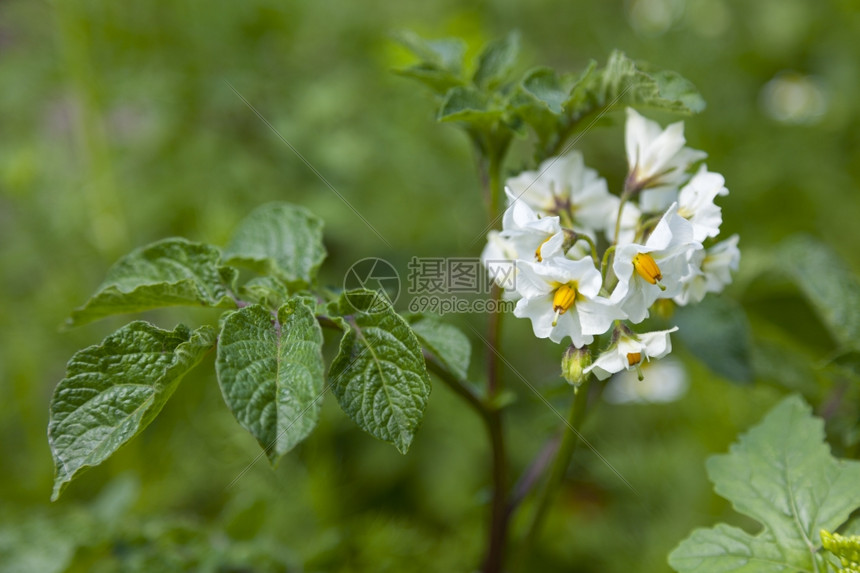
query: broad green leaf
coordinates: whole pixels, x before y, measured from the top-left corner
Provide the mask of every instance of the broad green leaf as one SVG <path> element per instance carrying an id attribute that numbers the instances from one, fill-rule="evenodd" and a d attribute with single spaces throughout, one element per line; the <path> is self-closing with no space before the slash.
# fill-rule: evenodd
<path id="1" fill-rule="evenodd" d="M 679 572 L 695 571 L 700 573 L 817 571 L 822 558 L 818 554 L 821 547 L 819 532 L 823 529 L 832 531 L 839 527 L 860 504 L 860 461 L 834 459 L 825 441 L 823 421 L 812 416 L 810 408 L 796 395 L 785 399 L 770 412 L 761 423 L 739 438 L 727 453 L 708 459 L 707 470 L 717 493 L 731 501 L 734 508 L 761 523 L 764 529 L 756 535 L 722 524 L 710 529 L 698 529 L 669 555 L 669 564 Z"/>
<path id="2" fill-rule="evenodd" d="M 138 249 L 123 257 L 109 270 L 106 278 L 93 297 L 82 307 L 73 311 L 67 322 L 67 326 L 78 326 L 110 315 L 129 313 L 170 306 L 203 306 L 225 308 L 236 307 L 227 290 L 235 279 L 236 270 L 222 266 L 220 251 L 212 246 L 188 241 L 181 238 L 168 238 Z"/>
<path id="3" fill-rule="evenodd" d="M 409 323 L 422 346 L 437 358 L 455 374 L 462 379 L 466 379 L 470 359 L 471 347 L 468 337 L 457 328 L 434 317 L 419 317 Z"/>
<path id="4" fill-rule="evenodd" d="M 397 41 L 409 50 L 425 63 L 438 69 L 459 72 L 462 67 L 466 48 L 465 43 L 459 39 L 450 38 L 431 40 L 426 40 L 411 31 L 401 31 L 394 36 Z"/>
<path id="5" fill-rule="evenodd" d="M 550 68 L 538 68 L 528 72 L 522 82 L 522 88 L 524 92 L 531 96 L 545 108 L 552 113 L 558 115 L 562 113 L 563 106 L 569 95 L 569 90 L 564 87 L 561 80 L 558 76 L 555 71 Z"/>
<path id="6" fill-rule="evenodd" d="M 601 105 L 605 105 L 621 95 L 620 104 L 636 104 L 664 110 L 682 113 L 698 113 L 706 107 L 703 99 L 692 84 L 674 72 L 659 71 L 643 64 L 638 64 L 619 51 L 614 51 L 610 56 L 606 66 L 602 71 L 599 98 Z"/>
<path id="7" fill-rule="evenodd" d="M 568 119 L 563 113 L 563 107 L 568 96 L 568 90 L 569 78 L 559 78 L 555 71 L 549 68 L 542 67 L 533 69 L 527 72 L 519 87 L 518 91 L 511 96 L 508 106 L 516 118 L 520 118 L 533 129 L 538 138 L 540 147 L 542 148 L 557 140 Z"/>
<path id="8" fill-rule="evenodd" d="M 320 327 L 312 310 L 299 299 L 289 299 L 275 314 L 260 305 L 250 305 L 231 314 L 223 323 L 219 341 L 216 363 L 217 377 L 226 403 L 240 424 L 254 436 L 273 463 L 306 437 L 317 424 L 321 407 L 324 373 L 324 365 L 321 352 L 323 338 Z"/>
<path id="9" fill-rule="evenodd" d="M 734 382 L 748 383 L 752 381 L 753 375 L 750 353 L 751 337 L 749 325 L 743 307 L 723 297 L 709 297 L 697 305 L 679 307 L 672 320 L 679 328 L 677 335 L 691 353 L 703 362 L 714 372 Z"/>
<path id="10" fill-rule="evenodd" d="M 860 280 L 847 266 L 844 260 L 827 245 L 810 236 L 798 236 L 788 241 L 782 246 L 774 259 L 777 263 L 775 267 L 786 273 L 798 287 L 838 343 L 845 348 L 860 349 Z"/>
<path id="11" fill-rule="evenodd" d="M 399 75 L 416 80 L 424 84 L 440 96 L 446 94 L 448 90 L 456 86 L 460 86 L 464 84 L 464 80 L 460 77 L 447 70 L 439 68 L 433 65 L 423 63 L 405 68 L 393 70 Z"/>
<path id="12" fill-rule="evenodd" d="M 497 109 L 490 109 L 486 96 L 474 88 L 464 87 L 455 87 L 448 91 L 437 116 L 438 121 L 443 122 L 460 121 L 486 127 L 502 118 L 502 111 Z"/>
<path id="13" fill-rule="evenodd" d="M 594 60 L 590 60 L 589 63 L 574 82 L 564 103 L 565 110 L 575 111 L 592 107 L 593 101 L 595 95 L 593 92 L 594 86 L 598 85 L 599 73 L 597 70 L 598 63 Z M 578 115 L 574 115 L 574 119 L 578 119 Z"/>
<path id="14" fill-rule="evenodd" d="M 472 80 L 479 88 L 493 89 L 505 82 L 515 66 L 520 50 L 520 38 L 518 32 L 511 32 L 507 37 L 488 44 L 479 56 L 477 66 Z"/>
<path id="15" fill-rule="evenodd" d="M 574 83 L 564 104 L 565 111 L 574 123 L 587 115 L 612 106 L 637 105 L 679 113 L 697 113 L 703 110 L 705 106 L 704 100 L 690 82 L 674 72 L 657 70 L 646 64 L 637 63 L 626 57 L 621 51 L 613 51 L 610 56 L 605 67 L 596 70 L 596 65 L 593 61 Z"/>
<path id="16" fill-rule="evenodd" d="M 650 99 L 644 99 L 643 103 L 660 108 L 674 109 L 678 106 L 677 111 L 693 113 L 698 113 L 704 110 L 706 106 L 705 101 L 692 82 L 688 80 L 676 72 L 668 70 L 656 70 L 650 73 L 656 84 L 656 89 L 646 94 Z M 647 72 L 651 68 L 640 64 L 643 70 Z"/>
<path id="17" fill-rule="evenodd" d="M 290 296 L 288 288 L 280 281 L 274 277 L 270 276 L 261 276 L 252 278 L 238 289 L 238 295 L 243 301 L 260 304 L 268 308 L 275 309 L 279 308 Z"/>
<path id="18" fill-rule="evenodd" d="M 440 96 L 444 95 L 451 87 L 464 85 L 466 82 L 462 76 L 462 69 L 466 46 L 461 40 L 455 39 L 425 40 L 411 32 L 402 32 L 394 36 L 396 40 L 420 59 L 418 63 L 406 68 L 395 70 L 398 74 L 415 79 L 425 84 Z"/>
<path id="19" fill-rule="evenodd" d="M 792 566 L 793 562 L 783 554 L 778 546 L 766 535 L 753 536 L 739 528 L 721 523 L 710 529 L 697 529 L 676 549 L 669 555 L 669 563 L 676 571 L 683 572 L 722 573 L 793 573 L 806 570 Z"/>
<path id="20" fill-rule="evenodd" d="M 67 365 L 67 377 L 57 385 L 52 399 L 48 436 L 56 467 L 55 483 L 52 499 L 57 499 L 69 481 L 86 467 L 98 465 L 146 427 L 160 411 L 184 375 L 199 362 L 215 343 L 216 333 L 214 327 L 204 326 L 192 332 L 182 324 L 170 333 L 145 322 L 136 321 L 108 336 L 102 343 L 77 352 Z"/>
<path id="21" fill-rule="evenodd" d="M 322 221 L 303 208 L 287 203 L 278 203 L 263 204 L 241 221 L 231 240 L 225 249 L 225 259 L 231 264 L 242 264 L 263 274 L 270 274 L 288 283 L 306 286 L 312 282 L 326 254 L 322 241 Z"/>
<path id="22" fill-rule="evenodd" d="M 406 453 L 421 422 L 430 391 L 430 384 L 421 349 L 414 333 L 405 320 L 396 313 L 384 297 L 373 291 L 351 291 L 341 296 L 339 306 L 348 327 L 341 341 L 339 351 L 331 365 L 329 373 L 330 383 L 342 409 L 363 429 L 375 437 L 393 444 L 402 453 Z"/>

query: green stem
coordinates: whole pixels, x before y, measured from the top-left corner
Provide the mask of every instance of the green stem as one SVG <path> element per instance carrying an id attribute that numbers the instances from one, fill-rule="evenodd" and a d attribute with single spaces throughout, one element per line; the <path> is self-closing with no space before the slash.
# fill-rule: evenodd
<path id="1" fill-rule="evenodd" d="M 616 249 L 616 245 L 612 245 L 605 250 L 601 265 L 601 269 L 602 283 L 605 289 L 609 290 L 609 286 L 606 282 L 607 272 L 609 267 L 609 263 L 610 259 L 614 258 L 614 253 Z"/>
<path id="2" fill-rule="evenodd" d="M 487 193 L 489 198 L 488 217 L 491 223 L 495 221 L 499 214 L 500 203 L 503 192 L 501 178 L 501 161 L 495 152 L 489 157 L 488 174 L 488 182 Z"/>
<path id="3" fill-rule="evenodd" d="M 618 245 L 621 224 L 623 209 L 630 196 L 625 187 L 625 191 L 621 195 L 616 219 L 613 245 Z"/>
<path id="4" fill-rule="evenodd" d="M 599 261 L 599 258 L 597 254 L 596 244 L 588 235 L 584 234 L 577 234 L 577 239 L 581 239 L 586 241 L 589 246 L 591 251 L 591 255 L 595 265 L 597 265 Z"/>
<path id="5" fill-rule="evenodd" d="M 493 484 L 488 546 L 483 572 L 488 573 L 499 573 L 503 567 L 509 517 L 507 510 L 507 460 L 503 429 L 502 412 L 493 408 L 488 414 L 487 425 L 492 451 L 492 480 Z M 498 353 L 501 330 L 501 313 L 490 314 L 488 328 L 487 371 L 487 400 L 493 404 L 501 389 L 501 383 L 498 376 L 500 359 Z M 501 298 L 502 290 L 494 284 L 492 296 L 497 303 Z"/>
<path id="6" fill-rule="evenodd" d="M 456 394 L 465 400 L 485 422 L 488 420 L 490 411 L 482 400 L 470 387 L 466 382 L 458 377 L 443 364 L 431 353 L 427 349 L 422 349 L 428 371 L 432 372 Z"/>
<path id="7" fill-rule="evenodd" d="M 559 154 L 567 150 L 568 141 L 577 131 L 586 119 L 595 118 L 584 127 L 586 131 L 592 126 L 598 117 L 607 112 L 610 108 L 612 104 L 608 103 L 583 112 L 576 116 L 567 118 L 566 124 L 560 131 L 558 138 L 550 145 L 545 147 L 542 151 L 543 155 L 537 158 L 540 161 Z"/>
<path id="8" fill-rule="evenodd" d="M 563 480 L 578 442 L 578 430 L 586 408 L 589 384 L 587 380 L 575 394 L 564 427 L 561 442 L 550 470 L 550 474 L 537 502 L 535 511 L 524 538 L 519 555 L 519 561 L 517 570 L 525 571 L 524 565 L 538 536 L 546 514 Z"/>

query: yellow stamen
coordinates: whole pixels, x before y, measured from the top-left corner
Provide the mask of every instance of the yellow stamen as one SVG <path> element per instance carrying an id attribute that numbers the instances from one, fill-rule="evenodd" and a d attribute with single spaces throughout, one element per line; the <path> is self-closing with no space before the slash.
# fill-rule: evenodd
<path id="1" fill-rule="evenodd" d="M 628 364 L 629 366 L 633 366 L 637 364 L 641 361 L 641 353 L 637 352 L 633 353 L 628 353 L 627 356 Z"/>
<path id="2" fill-rule="evenodd" d="M 576 299 L 577 293 L 575 285 L 569 284 L 565 284 L 558 287 L 555 292 L 553 298 L 553 309 L 555 312 L 555 316 L 552 325 L 556 326 L 558 318 L 561 314 L 563 314 L 572 307 Z"/>
<path id="3" fill-rule="evenodd" d="M 535 257 L 537 262 L 542 262 L 541 247 L 542 249 L 543 245 L 547 243 L 552 237 L 548 237 L 548 238 L 541 242 L 540 244 L 535 251 Z"/>
<path id="4" fill-rule="evenodd" d="M 659 267 L 651 255 L 647 253 L 639 253 L 634 256 L 632 261 L 634 268 L 638 274 L 650 284 L 657 284 L 663 291 L 665 288 L 660 282 L 663 278 Z"/>

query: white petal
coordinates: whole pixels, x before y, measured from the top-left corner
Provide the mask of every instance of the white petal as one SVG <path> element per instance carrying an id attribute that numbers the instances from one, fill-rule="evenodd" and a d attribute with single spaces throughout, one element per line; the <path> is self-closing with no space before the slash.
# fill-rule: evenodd
<path id="1" fill-rule="evenodd" d="M 671 343 L 670 333 L 677 331 L 678 327 L 667 330 L 644 333 L 638 335 L 640 340 L 644 347 L 644 354 L 649 359 L 658 359 L 670 353 L 672 348 Z"/>
<path id="2" fill-rule="evenodd" d="M 592 300 L 577 301 L 576 306 L 583 334 L 599 335 L 608 331 L 611 327 L 614 321 L 626 318 L 625 313 L 616 305 L 612 304 L 609 300 L 602 297 L 598 297 Z"/>
<path id="3" fill-rule="evenodd" d="M 625 369 L 628 365 L 628 361 L 626 354 L 622 354 L 619 350 L 617 346 L 612 346 L 597 357 L 592 365 L 584 370 L 585 373 L 592 372 L 601 380 L 608 378 L 612 374 Z"/>
<path id="4" fill-rule="evenodd" d="M 688 177 L 686 172 L 693 163 L 705 157 L 703 152 L 685 147 L 685 141 L 682 122 L 675 123 L 662 130 L 657 123 L 644 118 L 628 107 L 625 143 L 630 171 L 639 184 L 646 184 L 650 187 L 668 186 L 677 189 Z M 657 212 L 663 209 L 661 205 L 651 203 L 653 197 L 644 199 L 643 209 L 648 210 L 653 206 Z"/>
<path id="5" fill-rule="evenodd" d="M 582 331 L 576 305 L 568 311 L 558 317 L 557 324 L 552 330 L 550 334 L 550 339 L 556 343 L 560 343 L 567 337 L 571 337 L 571 343 L 579 347 L 589 344 L 593 341 L 593 336 L 583 334 Z"/>
<path id="6" fill-rule="evenodd" d="M 655 139 L 651 141 L 646 154 L 640 160 L 640 169 L 642 169 L 651 176 L 664 172 L 671 163 L 674 156 L 683 148 L 685 143 L 683 122 L 677 122 L 670 125 Z"/>
<path id="7" fill-rule="evenodd" d="M 732 282 L 731 272 L 738 270 L 740 258 L 740 252 L 737 246 L 739 238 L 736 234 L 708 249 L 702 264 L 702 269 L 705 275 L 707 284 L 706 288 L 707 292 L 720 292 L 724 287 Z"/>
<path id="8" fill-rule="evenodd" d="M 679 197 L 679 213 L 690 221 L 693 227 L 694 239 L 701 242 L 710 237 L 715 237 L 719 232 L 719 228 L 722 222 L 721 208 L 713 202 L 718 195 L 726 195 L 728 191 L 724 185 L 724 179 L 720 174 L 707 171 L 703 165 L 690 182 L 681 189 Z"/>
<path id="9" fill-rule="evenodd" d="M 630 282 L 627 294 L 619 304 L 620 308 L 627 314 L 629 320 L 635 324 L 640 322 L 649 316 L 649 310 L 651 306 L 657 299 L 661 292 L 658 286 L 649 284 L 638 276 L 634 276 Z"/>
<path id="10" fill-rule="evenodd" d="M 531 171 L 525 171 L 513 178 L 506 180 L 505 191 L 508 198 L 508 206 L 520 202 L 526 204 L 533 209 L 539 212 L 545 213 L 551 210 L 555 205 L 555 200 L 551 189 L 543 178 L 539 176 L 539 172 Z"/>
<path id="11" fill-rule="evenodd" d="M 554 319 L 554 313 L 552 310 L 552 295 L 548 295 L 543 297 L 525 298 L 520 299 L 514 309 L 514 315 L 521 318 L 527 318 L 531 320 L 533 330 L 536 337 L 541 338 L 549 338 L 553 329 L 552 322 Z"/>
<path id="12" fill-rule="evenodd" d="M 642 211 L 648 213 L 659 213 L 664 211 L 674 202 L 678 200 L 678 190 L 676 186 L 670 185 L 668 186 L 661 186 L 645 189 L 639 195 L 639 203 Z"/>
<path id="13" fill-rule="evenodd" d="M 517 262 L 516 286 L 516 291 L 525 298 L 539 298 L 551 293 L 555 287 L 551 285 L 539 271 L 543 268 L 543 263 L 539 264 L 521 260 Z"/>

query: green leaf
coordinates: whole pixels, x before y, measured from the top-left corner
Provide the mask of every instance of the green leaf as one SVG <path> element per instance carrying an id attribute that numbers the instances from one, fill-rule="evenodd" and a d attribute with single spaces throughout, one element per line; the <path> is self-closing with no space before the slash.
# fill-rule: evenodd
<path id="1" fill-rule="evenodd" d="M 707 470 L 717 493 L 731 501 L 735 510 L 751 517 L 762 524 L 763 530 L 755 535 L 724 524 L 708 529 L 697 529 L 670 554 L 669 563 L 677 571 L 698 573 L 820 571 L 821 529 L 832 531 L 839 527 L 860 504 L 860 461 L 834 459 L 825 441 L 823 421 L 812 416 L 810 407 L 798 396 L 790 396 L 775 407 L 761 423 L 739 438 L 727 454 L 712 456 L 707 463 Z"/>
<path id="2" fill-rule="evenodd" d="M 243 301 L 260 304 L 268 308 L 277 309 L 291 297 L 288 288 L 279 280 L 271 276 L 260 276 L 252 278 L 238 289 L 238 294 Z"/>
<path id="3" fill-rule="evenodd" d="M 672 320 L 679 328 L 677 335 L 691 353 L 704 363 L 714 372 L 732 381 L 743 383 L 753 382 L 753 373 L 751 355 L 751 338 L 750 329 L 743 307 L 724 297 L 708 297 L 699 304 L 678 308 Z"/>
<path id="4" fill-rule="evenodd" d="M 477 66 L 472 80 L 478 87 L 492 90 L 506 81 L 515 66 L 520 50 L 520 38 L 518 32 L 511 32 L 507 37 L 488 44 L 479 56 Z"/>
<path id="5" fill-rule="evenodd" d="M 614 51 L 610 56 L 606 66 L 602 72 L 598 99 L 601 105 L 605 105 L 621 95 L 620 102 L 627 105 L 635 104 L 663 110 L 681 113 L 698 113 L 704 109 L 705 102 L 692 83 L 674 72 L 659 71 L 646 64 L 638 64 L 619 51 Z"/>
<path id="6" fill-rule="evenodd" d="M 309 435 L 318 422 L 323 389 L 324 367 L 321 351 L 323 338 L 320 327 L 312 310 L 298 298 L 289 299 L 275 314 L 259 305 L 250 305 L 231 314 L 223 323 L 219 341 L 216 363 L 217 376 L 225 401 L 238 422 L 254 436 L 265 451 L 272 463 Z"/>
<path id="7" fill-rule="evenodd" d="M 769 537 L 764 535 L 752 536 L 742 529 L 721 523 L 710 529 L 697 529 L 677 548 L 669 555 L 669 563 L 676 571 L 683 572 L 722 573 L 793 573 L 797 570 Z"/>
<path id="8" fill-rule="evenodd" d="M 459 72 L 462 68 L 466 47 L 464 42 L 460 39 L 450 38 L 431 40 L 426 40 L 411 31 L 402 31 L 394 35 L 395 40 L 408 49 L 426 65 L 432 66 L 438 69 L 453 72 Z"/>
<path id="9" fill-rule="evenodd" d="M 515 117 L 520 118 L 533 129 L 538 138 L 539 146 L 543 147 L 558 139 L 560 131 L 564 129 L 564 124 L 568 119 L 562 115 L 564 105 L 568 97 L 568 90 L 569 78 L 559 78 L 554 70 L 544 67 L 539 67 L 527 72 L 518 89 L 511 97 L 508 103 L 509 109 Z"/>
<path id="10" fill-rule="evenodd" d="M 384 297 L 375 292 L 358 290 L 344 293 L 339 301 L 340 311 L 345 317 L 348 327 L 341 341 L 339 351 L 331 365 L 329 373 L 330 383 L 342 409 L 364 430 L 382 440 L 393 444 L 402 453 L 406 453 L 421 422 L 430 391 L 430 384 L 421 349 L 414 333 L 405 320 L 396 313 Z"/>
<path id="11" fill-rule="evenodd" d="M 564 87 L 561 80 L 553 69 L 544 67 L 532 70 L 528 72 L 522 82 L 522 88 L 525 93 L 529 95 L 545 109 L 556 115 L 560 115 L 563 111 L 563 107 L 569 95 L 569 90 Z"/>
<path id="12" fill-rule="evenodd" d="M 590 60 L 587 66 L 573 83 L 568 96 L 564 103 L 564 109 L 575 111 L 593 107 L 595 94 L 593 92 L 594 86 L 598 85 L 600 75 L 597 71 L 597 62 L 594 60 Z M 578 114 L 573 118 L 578 119 Z"/>
<path id="13" fill-rule="evenodd" d="M 437 115 L 437 121 L 444 122 L 460 121 L 486 128 L 502 118 L 502 111 L 498 109 L 490 109 L 486 96 L 474 88 L 466 87 L 455 87 L 448 91 Z"/>
<path id="14" fill-rule="evenodd" d="M 407 31 L 395 35 L 395 39 L 420 59 L 418 63 L 406 68 L 395 70 L 398 74 L 415 79 L 425 84 L 440 96 L 444 95 L 451 87 L 464 85 L 465 81 L 462 75 L 462 69 L 466 46 L 460 39 L 425 40 L 413 33 Z"/>
<path id="15" fill-rule="evenodd" d="M 48 436 L 56 467 L 56 475 L 52 499 L 56 500 L 68 483 L 85 467 L 98 465 L 145 428 L 161 410 L 183 376 L 200 361 L 215 343 L 216 333 L 214 327 L 204 326 L 192 332 L 182 324 L 170 333 L 145 322 L 138 321 L 129 324 L 104 339 L 101 344 L 84 349 L 76 353 L 67 366 L 67 377 L 57 385 L 52 399 Z"/>
<path id="16" fill-rule="evenodd" d="M 857 277 L 847 266 L 843 259 L 824 243 L 810 236 L 799 236 L 789 240 L 781 246 L 774 260 L 777 268 L 782 270 L 798 287 L 834 338 L 843 348 L 860 349 L 860 282 Z"/>
<path id="17" fill-rule="evenodd" d="M 182 305 L 227 308 L 236 307 L 227 289 L 235 281 L 236 270 L 222 266 L 220 251 L 212 246 L 188 241 L 181 238 L 168 238 L 138 249 L 123 257 L 109 270 L 106 278 L 93 297 L 82 307 L 73 311 L 67 322 L 67 326 L 78 326 L 110 315 L 137 312 L 162 307 Z"/>
<path id="18" fill-rule="evenodd" d="M 456 86 L 460 86 L 464 84 L 463 79 L 447 70 L 441 69 L 431 64 L 421 63 L 407 68 L 397 69 L 393 71 L 402 76 L 414 79 L 424 84 L 436 93 L 441 96 L 447 93 L 449 89 Z"/>
<path id="19" fill-rule="evenodd" d="M 466 379 L 471 353 L 471 345 L 467 336 L 454 326 L 444 322 L 435 317 L 420 316 L 416 319 L 409 322 L 420 343 L 432 354 L 455 374 L 462 379 Z"/>
<path id="20" fill-rule="evenodd" d="M 291 285 L 307 286 L 312 282 L 326 254 L 322 241 L 322 221 L 303 208 L 291 204 L 277 202 L 260 206 L 241 222 L 225 250 L 225 258 L 229 263 L 244 265 L 262 274 L 270 274 Z"/>
<path id="21" fill-rule="evenodd" d="M 659 108 L 670 109 L 684 113 L 698 113 L 704 110 L 706 106 L 705 101 L 692 82 L 673 71 L 667 70 L 655 70 L 650 74 L 656 85 L 656 89 L 646 92 L 649 99 L 643 99 L 644 104 Z M 651 67 L 640 64 L 646 72 Z"/>

